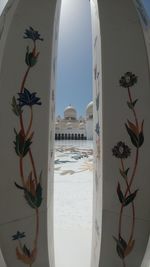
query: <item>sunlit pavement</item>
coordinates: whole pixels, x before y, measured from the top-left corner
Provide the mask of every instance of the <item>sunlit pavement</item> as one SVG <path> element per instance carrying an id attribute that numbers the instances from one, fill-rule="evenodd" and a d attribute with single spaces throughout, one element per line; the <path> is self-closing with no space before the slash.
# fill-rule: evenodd
<path id="1" fill-rule="evenodd" d="M 55 259 L 56 267 L 90 267 L 92 229 L 92 198 L 93 186 L 92 182 L 93 170 L 93 163 L 92 142 L 86 141 L 82 142 L 74 141 L 72 146 L 71 141 L 67 144 L 67 147 L 62 146 L 61 142 L 57 142 L 55 160 L 55 173 L 54 196 L 54 221 L 55 225 L 54 229 L 55 243 Z"/>

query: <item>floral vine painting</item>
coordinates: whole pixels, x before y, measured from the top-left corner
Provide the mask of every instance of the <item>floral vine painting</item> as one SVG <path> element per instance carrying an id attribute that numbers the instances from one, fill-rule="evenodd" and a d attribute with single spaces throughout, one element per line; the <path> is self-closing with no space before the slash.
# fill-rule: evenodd
<path id="1" fill-rule="evenodd" d="M 32 146 L 34 135 L 34 130 L 32 129 L 34 116 L 34 106 L 36 105 L 40 106 L 42 103 L 36 92 L 32 92 L 32 90 L 26 87 L 26 83 L 29 73 L 36 64 L 37 64 L 39 55 L 39 51 L 37 51 L 37 41 L 43 41 L 43 38 L 41 38 L 40 34 L 31 27 L 28 28 L 30 29 L 26 29 L 24 35 L 24 39 L 29 39 L 32 43 L 32 49 L 28 45 L 26 49 L 25 58 L 26 70 L 23 76 L 19 91 L 16 95 L 12 97 L 12 111 L 16 116 L 19 122 L 19 129 L 14 129 L 15 138 L 14 145 L 15 151 L 18 158 L 18 162 L 19 172 L 20 181 L 15 181 L 16 188 L 21 191 L 26 203 L 29 207 L 35 211 L 35 236 L 33 237 L 33 241 L 32 248 L 29 248 L 23 240 L 27 238 L 26 233 L 18 230 L 16 232 L 12 237 L 12 240 L 17 242 L 16 251 L 16 255 L 18 260 L 22 261 L 25 265 L 32 266 L 36 259 L 37 253 L 37 249 L 39 233 L 39 208 L 42 202 L 42 171 L 38 175 L 32 151 Z M 28 125 L 26 128 L 24 121 L 26 114 L 28 108 L 30 115 Z M 27 174 L 24 169 L 25 162 L 28 157 L 30 159 L 28 166 Z"/>
<path id="2" fill-rule="evenodd" d="M 134 86 L 138 81 L 137 76 L 131 72 L 126 72 L 121 78 L 119 82 L 121 87 L 126 88 L 128 97 L 127 105 L 132 114 L 133 118 L 132 121 L 128 120 L 125 124 L 125 128 L 127 133 L 128 134 L 133 148 L 130 147 L 122 141 L 120 141 L 114 146 L 112 150 L 112 154 L 120 161 L 120 166 L 119 170 L 120 178 L 121 182 L 118 180 L 117 191 L 118 200 L 120 203 L 120 207 L 118 227 L 118 237 L 113 237 L 116 244 L 116 250 L 119 257 L 121 258 L 123 267 L 127 267 L 125 259 L 133 251 L 135 243 L 134 230 L 135 232 L 135 216 L 136 212 L 135 205 L 135 200 L 138 195 L 139 189 L 136 188 L 134 183 L 136 179 L 137 170 L 139 159 L 140 148 L 144 142 L 144 137 L 143 130 L 144 120 L 140 123 L 138 117 L 136 110 L 136 105 L 139 99 L 133 99 L 132 94 L 131 87 L 133 91 Z M 123 218 L 123 214 L 124 210 L 131 207 L 132 217 L 132 221 L 129 234 L 126 237 L 122 230 Z M 126 162 L 126 158 L 133 156 L 133 162 L 132 166 L 128 166 Z M 122 190 L 123 182 L 125 185 L 125 191 Z"/>

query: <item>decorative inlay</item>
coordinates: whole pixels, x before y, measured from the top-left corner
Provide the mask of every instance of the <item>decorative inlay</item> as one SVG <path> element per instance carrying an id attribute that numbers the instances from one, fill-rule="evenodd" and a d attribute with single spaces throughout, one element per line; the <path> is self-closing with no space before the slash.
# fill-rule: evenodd
<path id="1" fill-rule="evenodd" d="M 16 253 L 17 259 L 21 261 L 25 264 L 31 267 L 35 261 L 38 253 L 37 249 L 39 233 L 39 208 L 42 202 L 42 171 L 38 175 L 37 172 L 36 165 L 34 159 L 33 154 L 31 149 L 35 132 L 32 128 L 33 124 L 34 114 L 34 106 L 36 105 L 40 106 L 42 103 L 36 92 L 32 92 L 30 88 L 26 88 L 26 83 L 29 73 L 32 69 L 37 63 L 39 55 L 39 51 L 37 51 L 37 41 L 43 41 L 43 38 L 40 37 L 40 34 L 31 27 L 28 28 L 30 29 L 26 29 L 24 35 L 24 39 L 30 39 L 33 45 L 32 50 L 28 45 L 26 49 L 25 60 L 27 67 L 21 83 L 20 90 L 17 95 L 12 97 L 12 110 L 16 116 L 19 122 L 19 129 L 14 129 L 15 137 L 14 146 L 16 154 L 18 157 L 19 171 L 20 181 L 15 182 L 16 189 L 19 189 L 23 196 L 27 205 L 35 211 L 35 236 L 33 240 L 32 248 L 29 248 L 22 240 L 26 238 L 26 233 L 18 231 L 12 236 L 12 240 L 17 241 Z M 25 129 L 25 121 L 27 111 L 30 115 L 28 125 Z M 28 168 L 27 172 L 25 169 L 25 161 L 30 162 L 26 168 Z"/>
<path id="2" fill-rule="evenodd" d="M 133 86 L 137 83 L 138 79 L 132 72 L 126 72 L 121 78 L 119 82 L 122 87 L 126 88 L 128 94 L 128 98 L 127 105 L 133 116 L 133 121 L 128 120 L 125 124 L 126 131 L 130 138 L 131 143 L 133 146 L 132 150 L 125 142 L 120 141 L 113 147 L 112 151 L 113 155 L 120 161 L 120 166 L 119 170 L 120 180 L 117 186 L 117 193 L 118 199 L 120 203 L 120 211 L 118 227 L 118 236 L 114 238 L 116 244 L 116 248 L 118 256 L 120 257 L 122 261 L 123 267 L 127 267 L 125 260 L 126 257 L 131 253 L 134 248 L 135 242 L 134 232 L 135 228 L 135 217 L 136 211 L 134 202 L 138 194 L 139 189 L 135 188 L 134 183 L 136 177 L 139 158 L 140 147 L 144 144 L 144 137 L 143 130 L 144 120 L 140 123 L 138 118 L 137 113 L 135 108 L 138 101 L 138 99 L 133 99 L 131 91 L 131 86 L 133 91 Z M 124 233 L 122 229 L 123 219 L 123 214 L 124 210 L 131 207 L 132 219 L 130 230 L 128 236 Z M 129 167 L 126 162 L 127 157 L 132 157 L 132 165 Z M 125 190 L 121 189 L 125 186 Z"/>

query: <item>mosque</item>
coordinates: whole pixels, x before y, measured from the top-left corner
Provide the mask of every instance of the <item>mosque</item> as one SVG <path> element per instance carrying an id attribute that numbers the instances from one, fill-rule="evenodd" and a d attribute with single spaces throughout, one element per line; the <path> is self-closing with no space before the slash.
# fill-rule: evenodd
<path id="1" fill-rule="evenodd" d="M 93 101 L 92 101 L 87 105 L 86 110 L 86 115 L 85 117 L 79 116 L 81 117 L 77 118 L 77 112 L 75 108 L 71 105 L 67 106 L 64 111 L 64 116 L 62 119 L 61 116 L 57 116 L 55 124 L 55 140 L 92 140 L 93 138 Z"/>

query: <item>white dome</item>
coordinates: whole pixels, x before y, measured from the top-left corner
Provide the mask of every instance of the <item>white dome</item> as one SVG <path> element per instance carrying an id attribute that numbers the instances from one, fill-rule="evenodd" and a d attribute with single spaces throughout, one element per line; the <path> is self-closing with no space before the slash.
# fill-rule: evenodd
<path id="1" fill-rule="evenodd" d="M 87 106 L 86 111 L 86 115 L 93 115 L 93 101 L 91 101 Z"/>
<path id="2" fill-rule="evenodd" d="M 67 119 L 76 119 L 76 113 L 77 115 L 75 108 L 73 106 L 69 105 L 69 106 L 65 108 L 64 113 L 64 118 Z"/>

